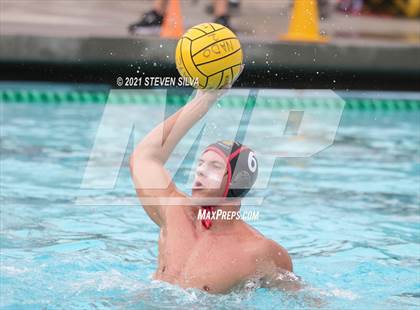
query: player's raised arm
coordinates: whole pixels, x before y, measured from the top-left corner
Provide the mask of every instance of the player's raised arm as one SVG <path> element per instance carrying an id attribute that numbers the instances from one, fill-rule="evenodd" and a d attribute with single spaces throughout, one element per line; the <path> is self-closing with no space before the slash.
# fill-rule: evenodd
<path id="1" fill-rule="evenodd" d="M 164 209 L 157 202 L 159 198 L 173 197 L 180 194 L 177 189 L 164 165 L 177 144 L 193 125 L 201 119 L 224 91 L 225 90 L 215 90 L 201 91 L 199 90 L 193 100 L 192 100 L 177 112 L 165 120 L 152 130 L 136 147 L 130 158 L 130 170 L 137 194 L 142 203 L 143 207 L 147 213 L 156 224 L 160 226 L 164 224 L 165 220 L 164 215 Z"/>

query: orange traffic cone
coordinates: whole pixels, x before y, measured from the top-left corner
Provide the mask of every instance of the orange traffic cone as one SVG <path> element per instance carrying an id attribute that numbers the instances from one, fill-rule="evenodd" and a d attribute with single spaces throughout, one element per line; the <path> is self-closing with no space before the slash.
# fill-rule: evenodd
<path id="1" fill-rule="evenodd" d="M 280 40 L 291 41 L 316 42 L 324 42 L 328 41 L 328 38 L 320 35 L 319 30 L 319 22 L 317 2 L 316 0 L 295 0 L 294 3 L 288 33 L 280 36 Z"/>
<path id="2" fill-rule="evenodd" d="M 180 37 L 184 34 L 183 20 L 181 12 L 180 0 L 169 0 L 166 10 L 162 27 L 160 35 L 163 38 L 170 38 L 175 39 Z"/>

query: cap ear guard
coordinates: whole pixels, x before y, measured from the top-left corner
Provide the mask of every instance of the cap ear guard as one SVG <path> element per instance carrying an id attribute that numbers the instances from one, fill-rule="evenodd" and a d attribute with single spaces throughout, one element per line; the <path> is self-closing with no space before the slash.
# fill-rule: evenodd
<path id="1" fill-rule="evenodd" d="M 247 148 L 243 148 L 239 155 L 231 161 L 231 166 L 233 171 L 231 181 L 229 185 L 229 189 L 227 197 L 242 197 L 246 195 L 250 190 L 255 182 L 258 174 L 258 163 L 255 157 L 254 152 Z"/>
<path id="2" fill-rule="evenodd" d="M 252 186 L 252 182 L 250 174 L 246 171 L 241 171 L 235 175 L 232 180 L 229 186 L 228 197 L 242 197 L 246 195 Z"/>

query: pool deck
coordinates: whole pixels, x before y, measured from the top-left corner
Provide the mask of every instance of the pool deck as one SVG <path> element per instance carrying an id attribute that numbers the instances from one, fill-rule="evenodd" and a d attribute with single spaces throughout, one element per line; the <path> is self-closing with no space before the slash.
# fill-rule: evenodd
<path id="1" fill-rule="evenodd" d="M 141 12 L 150 8 L 151 1 L 71 0 L 22 0 L 18 1 L 2 0 L 0 5 L 1 19 L 0 65 L 11 71 L 10 64 L 63 64 L 79 66 L 86 65 L 94 66 L 123 67 L 127 75 L 153 70 L 153 63 L 166 72 L 173 73 L 173 53 L 176 40 L 165 40 L 158 37 L 142 37 L 128 35 L 127 25 L 139 18 Z M 417 80 L 420 72 L 420 24 L 417 20 L 409 19 L 363 16 L 349 16 L 333 11 L 329 18 L 320 22 L 321 31 L 327 34 L 330 40 L 327 44 L 295 43 L 280 41 L 279 35 L 287 32 L 290 13 L 289 1 L 261 1 L 243 0 L 239 11 L 232 18 L 232 26 L 240 37 L 245 53 L 245 61 L 248 71 L 261 74 L 271 77 L 288 72 L 288 78 L 304 73 L 311 73 L 315 79 L 325 72 L 335 72 L 338 79 L 342 73 L 351 76 L 392 74 Z M 208 2 L 188 0 L 181 2 L 184 19 L 185 29 L 201 22 L 211 21 L 212 17 L 203 13 Z M 329 83 L 334 84 L 336 79 L 334 76 Z"/>

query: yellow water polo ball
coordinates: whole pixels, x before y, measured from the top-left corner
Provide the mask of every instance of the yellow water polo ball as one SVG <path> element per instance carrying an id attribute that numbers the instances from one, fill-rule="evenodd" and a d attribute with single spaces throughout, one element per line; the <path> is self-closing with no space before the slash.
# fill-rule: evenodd
<path id="1" fill-rule="evenodd" d="M 180 39 L 177 45 L 175 54 L 176 66 L 181 76 L 189 79 L 198 80 L 197 88 L 206 89 L 214 89 L 221 88 L 232 81 L 240 72 L 241 67 L 243 60 L 243 54 L 239 39 L 230 29 L 222 25 L 214 23 L 203 23 L 190 28 Z"/>

